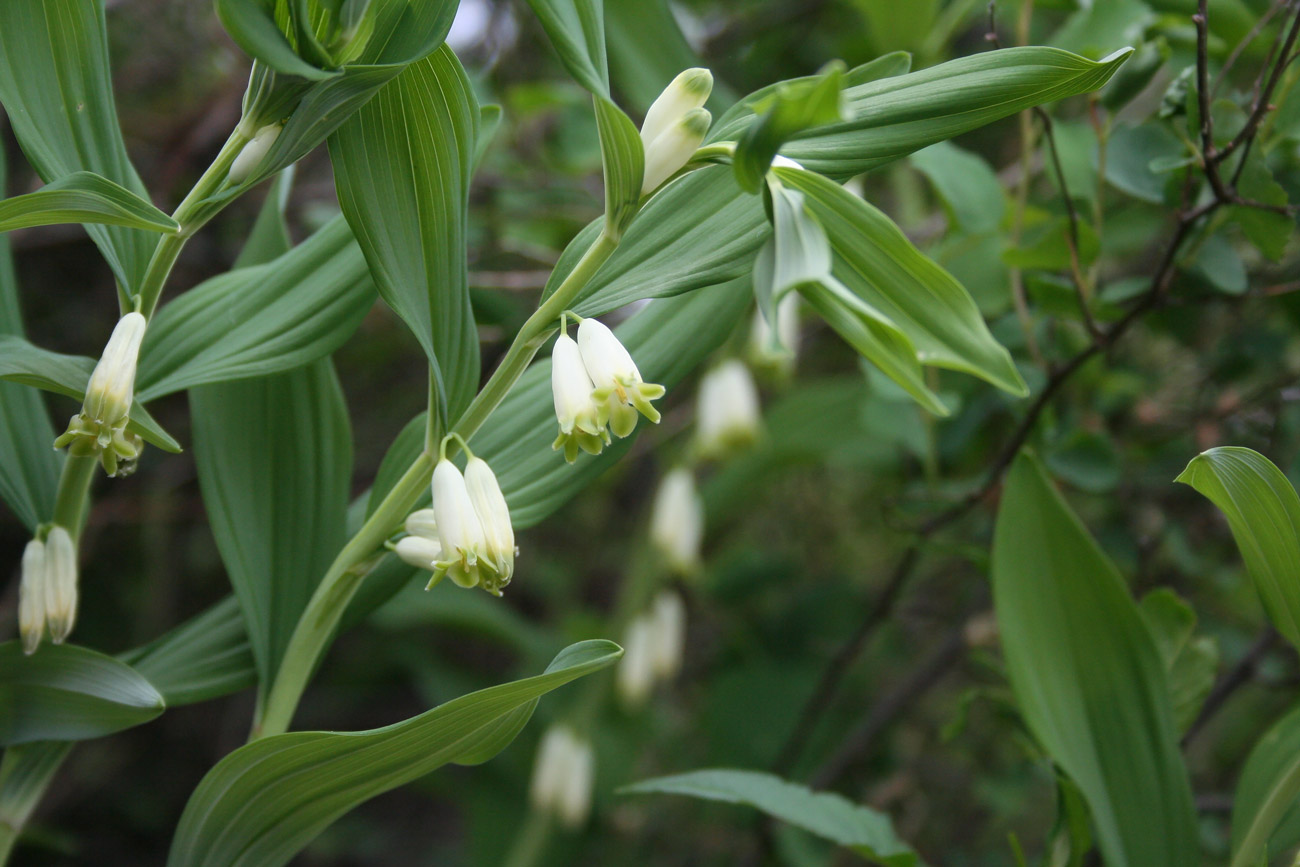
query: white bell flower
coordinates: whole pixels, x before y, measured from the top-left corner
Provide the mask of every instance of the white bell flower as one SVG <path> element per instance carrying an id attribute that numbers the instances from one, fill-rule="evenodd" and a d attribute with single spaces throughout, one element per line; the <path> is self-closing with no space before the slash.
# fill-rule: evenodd
<path id="1" fill-rule="evenodd" d="M 484 533 L 460 470 L 449 460 L 442 458 L 436 466 L 432 478 L 433 506 L 441 551 L 441 558 L 434 563 L 434 575 L 429 584 L 429 588 L 446 576 L 461 587 L 474 587 L 480 583 L 480 558 L 486 546 Z"/>
<path id="2" fill-rule="evenodd" d="M 484 545 L 480 553 L 480 571 L 481 583 L 485 590 L 499 596 L 503 587 L 510 582 L 514 572 L 514 563 L 517 551 L 509 509 L 494 473 L 486 462 L 480 458 L 471 456 L 467 462 L 464 478 L 469 497 L 483 532 Z"/>
<path id="3" fill-rule="evenodd" d="M 684 114 L 660 133 L 645 146 L 645 156 L 642 195 L 646 195 L 654 191 L 687 163 L 703 141 L 711 125 L 712 117 L 709 111 L 702 108 L 696 108 Z"/>
<path id="4" fill-rule="evenodd" d="M 594 780 L 594 755 L 590 742 L 572 736 L 569 747 L 569 767 L 556 805 L 558 817 L 563 825 L 572 830 L 581 827 L 587 819 L 590 813 Z"/>
<path id="5" fill-rule="evenodd" d="M 704 106 L 710 96 L 713 80 L 710 70 L 703 68 L 689 68 L 678 74 L 648 109 L 641 130 L 643 145 L 647 152 L 651 143 L 672 124 L 690 111 Z"/>
<path id="6" fill-rule="evenodd" d="M 580 323 L 577 332 L 577 342 L 584 366 L 594 386 L 593 400 L 602 405 L 613 433 L 621 438 L 629 435 L 634 430 L 638 411 L 650 421 L 657 424 L 662 416 L 650 402 L 663 396 L 666 390 L 662 385 L 644 382 L 638 369 L 630 354 L 610 328 L 595 319 L 587 318 Z"/>
<path id="7" fill-rule="evenodd" d="M 233 185 L 241 184 L 250 177 L 266 156 L 277 139 L 283 128 L 282 124 L 274 123 L 262 127 L 255 132 L 251 140 L 246 143 L 232 163 L 227 176 L 228 182 Z"/>
<path id="8" fill-rule="evenodd" d="M 142 446 L 140 438 L 126 431 L 133 399 L 139 351 L 146 332 L 147 321 L 141 313 L 131 312 L 119 319 L 88 381 L 81 412 L 73 416 L 66 431 L 55 440 L 55 448 L 68 447 L 71 454 L 82 456 L 98 455 L 109 476 L 117 475 L 119 460 L 131 463 L 138 457 Z"/>
<path id="9" fill-rule="evenodd" d="M 553 813 L 567 827 L 576 828 L 585 821 L 590 812 L 592 787 L 594 782 L 594 755 L 589 742 L 577 735 L 568 726 L 556 725 L 548 729 L 539 743 L 530 788 L 530 800 L 535 810 Z"/>
<path id="10" fill-rule="evenodd" d="M 636 617 L 629 626 L 624 639 L 624 656 L 618 664 L 616 684 L 619 693 L 628 709 L 634 709 L 643 704 L 653 687 L 655 678 L 653 663 L 653 640 L 654 624 L 649 617 L 644 615 Z"/>
<path id="11" fill-rule="evenodd" d="M 761 418 L 758 392 L 748 368 L 740 361 L 732 358 L 705 374 L 700 383 L 697 410 L 697 445 L 700 456 L 708 458 L 721 458 L 752 444 L 760 434 Z"/>
<path id="12" fill-rule="evenodd" d="M 704 528 L 704 510 L 691 471 L 682 466 L 672 470 L 662 479 L 653 504 L 650 531 L 651 541 L 659 550 L 672 570 L 685 575 L 692 574 L 698 569 Z"/>
<path id="13" fill-rule="evenodd" d="M 398 557 L 411 566 L 429 571 L 434 571 L 436 562 L 442 558 L 442 549 L 438 540 L 416 535 L 408 535 L 398 540 L 392 548 Z"/>
<path id="14" fill-rule="evenodd" d="M 30 655 L 38 649 L 45 627 L 45 592 L 46 562 L 45 544 L 40 539 L 33 539 L 27 543 L 22 557 L 18 612 L 19 629 L 24 653 Z"/>
<path id="15" fill-rule="evenodd" d="M 552 353 L 552 385 L 554 405 L 560 429 L 559 434 L 553 444 L 555 451 L 563 448 L 566 460 L 571 464 L 576 460 L 579 448 L 593 455 L 600 454 L 604 445 L 610 442 L 601 407 L 593 398 L 594 385 L 584 365 L 577 342 L 562 332 L 557 338 Z"/>
<path id="16" fill-rule="evenodd" d="M 656 598 L 651 609 L 651 615 L 654 626 L 652 656 L 652 668 L 656 677 L 661 680 L 671 680 L 680 671 L 684 655 L 686 632 L 686 607 L 680 595 L 672 591 L 663 591 Z"/>
<path id="17" fill-rule="evenodd" d="M 71 632 L 75 622 L 77 605 L 77 558 L 75 545 L 69 533 L 64 527 L 55 525 L 48 531 L 45 542 L 45 616 L 51 639 L 56 644 L 61 644 Z"/>

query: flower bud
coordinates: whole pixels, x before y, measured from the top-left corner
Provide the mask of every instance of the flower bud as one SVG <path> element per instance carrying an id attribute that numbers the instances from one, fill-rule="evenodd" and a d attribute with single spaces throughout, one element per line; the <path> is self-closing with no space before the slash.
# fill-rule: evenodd
<path id="1" fill-rule="evenodd" d="M 438 538 L 435 513 L 432 507 L 413 511 L 407 518 L 404 525 L 406 532 L 410 535 L 436 541 Z"/>
<path id="2" fill-rule="evenodd" d="M 656 598 L 651 610 L 653 626 L 652 669 L 657 679 L 670 680 L 680 671 L 684 654 L 686 631 L 686 609 L 680 595 L 672 591 L 663 591 Z"/>
<path id="3" fill-rule="evenodd" d="M 61 644 L 71 632 L 76 619 L 77 597 L 77 557 L 75 545 L 69 533 L 63 526 L 54 525 L 47 534 L 45 545 L 45 615 L 51 639 L 55 644 Z"/>
<path id="4" fill-rule="evenodd" d="M 665 89 L 647 111 L 641 130 L 643 145 L 647 152 L 655 139 L 677 120 L 690 111 L 704 106 L 711 92 L 713 81 L 710 70 L 702 68 L 690 68 L 680 73 Z"/>
<path id="5" fill-rule="evenodd" d="M 33 538 L 27 545 L 22 556 L 18 612 L 19 627 L 24 653 L 29 655 L 35 652 L 39 646 L 45 626 L 45 597 L 46 555 L 44 542 Z"/>
<path id="6" fill-rule="evenodd" d="M 82 456 L 98 455 L 107 473 L 112 476 L 117 474 L 119 460 L 133 462 L 140 454 L 142 443 L 139 437 L 126 431 L 133 399 L 139 351 L 146 332 L 147 320 L 140 313 L 130 312 L 118 321 L 88 382 L 81 412 L 72 418 L 66 431 L 54 441 L 55 448 L 68 447 L 71 454 Z"/>
<path id="7" fill-rule="evenodd" d="M 666 559 L 670 568 L 681 574 L 693 574 L 699 567 L 704 518 L 703 505 L 697 492 L 691 471 L 681 466 L 670 471 L 661 482 L 653 506 L 650 533 L 651 541 Z"/>
<path id="8" fill-rule="evenodd" d="M 535 761 L 530 791 L 530 799 L 534 808 L 541 811 L 554 813 L 566 827 L 576 828 L 585 821 L 590 811 L 592 786 L 594 781 L 594 756 L 589 742 L 573 733 L 568 727 L 556 725 L 548 729 L 540 742 Z"/>
<path id="9" fill-rule="evenodd" d="M 643 614 L 633 620 L 628 628 L 624 641 L 624 655 L 617 667 L 616 686 L 627 708 L 635 709 L 645 701 L 654 685 L 653 655 L 654 627 L 652 620 Z"/>
<path id="10" fill-rule="evenodd" d="M 602 405 L 613 433 L 621 438 L 629 435 L 634 430 L 638 411 L 653 423 L 659 423 L 661 415 L 649 402 L 664 396 L 665 388 L 661 385 L 644 382 L 635 363 L 627 350 L 610 329 L 598 320 L 587 318 L 580 323 L 577 334 L 577 340 L 583 364 L 594 386 L 593 400 Z"/>
<path id="11" fill-rule="evenodd" d="M 733 359 L 727 361 L 705 374 L 699 386 L 697 414 L 697 444 L 701 457 L 720 458 L 752 444 L 759 435 L 761 423 L 758 393 L 749 369 L 741 362 Z"/>
<path id="12" fill-rule="evenodd" d="M 756 310 L 753 319 L 747 353 L 747 357 L 758 367 L 782 375 L 789 375 L 793 368 L 799 344 L 799 295 L 795 292 L 788 292 L 778 304 L 776 310 L 776 328 L 772 327 L 760 310 Z"/>
<path id="13" fill-rule="evenodd" d="M 394 547 L 394 552 L 408 565 L 433 572 L 436 568 L 436 561 L 442 559 L 442 548 L 438 541 L 421 536 L 409 535 L 398 540 Z"/>
<path id="14" fill-rule="evenodd" d="M 600 407 L 593 398 L 594 385 L 583 363 L 578 343 L 562 332 L 557 338 L 552 355 L 552 384 L 554 404 L 560 431 L 552 446 L 556 451 L 563 447 L 566 460 L 572 464 L 576 459 L 579 448 L 593 455 L 599 454 L 609 439 Z"/>
<path id="15" fill-rule="evenodd" d="M 558 799 L 557 808 L 558 817 L 563 825 L 572 830 L 579 828 L 584 824 L 590 813 L 594 778 L 594 755 L 590 743 L 585 740 L 574 737 L 570 741 L 568 770 Z"/>
<path id="16" fill-rule="evenodd" d="M 464 477 L 469 497 L 483 530 L 484 546 L 481 551 L 480 572 L 482 587 L 495 595 L 501 595 L 501 590 L 512 578 L 517 550 L 508 506 L 493 471 L 485 461 L 477 457 L 470 457 L 467 463 Z"/>
<path id="17" fill-rule="evenodd" d="M 480 581 L 479 558 L 486 545 L 481 526 L 460 470 L 450 461 L 444 458 L 436 465 L 432 478 L 433 506 L 442 556 L 435 563 L 434 575 L 429 588 L 446 575 L 461 587 L 475 587 Z"/>
<path id="18" fill-rule="evenodd" d="M 279 122 L 260 127 L 244 146 L 234 160 L 228 172 L 227 180 L 232 185 L 241 184 L 251 176 L 269 152 L 283 128 Z"/>
<path id="19" fill-rule="evenodd" d="M 697 108 L 688 112 L 661 133 L 645 147 L 645 157 L 642 196 L 652 192 L 688 162 L 707 134 L 712 120 L 711 114 L 705 109 Z"/>

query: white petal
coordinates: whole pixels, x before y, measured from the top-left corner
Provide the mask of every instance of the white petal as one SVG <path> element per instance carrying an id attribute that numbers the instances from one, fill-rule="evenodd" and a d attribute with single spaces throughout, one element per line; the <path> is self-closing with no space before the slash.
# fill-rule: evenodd
<path id="1" fill-rule="evenodd" d="M 433 505 L 443 559 L 476 559 L 484 547 L 483 531 L 472 504 L 461 472 L 450 460 L 442 459 L 436 467 L 432 477 Z"/>
<path id="2" fill-rule="evenodd" d="M 641 381 L 641 376 L 630 354 L 610 328 L 594 318 L 583 319 L 577 331 L 577 341 L 585 368 L 595 388 L 600 389 L 612 389 L 620 384 L 627 385 Z"/>
<path id="3" fill-rule="evenodd" d="M 591 394 L 594 389 L 591 379 L 583 364 L 578 344 L 564 333 L 557 338 L 552 355 L 552 385 L 555 410 L 561 430 L 566 433 L 570 433 L 578 422 L 588 417 L 594 418 L 594 407 Z"/>
<path id="4" fill-rule="evenodd" d="M 667 128 L 686 113 L 705 104 L 710 94 L 712 86 L 712 76 L 708 69 L 701 68 L 690 68 L 678 74 L 654 102 L 647 112 L 641 130 L 643 145 L 647 148 Z"/>
<path id="5" fill-rule="evenodd" d="M 489 465 L 480 458 L 475 457 L 468 460 L 464 476 L 470 500 L 483 530 L 486 545 L 483 553 L 495 565 L 504 581 L 508 582 L 514 572 L 515 539 L 508 506 L 495 476 Z"/>
<path id="6" fill-rule="evenodd" d="M 653 505 L 650 535 L 652 540 L 664 555 L 673 569 L 685 573 L 693 571 L 699 564 L 704 515 L 702 503 L 697 492 L 691 470 L 679 467 L 670 471 L 662 480 Z"/>
<path id="7" fill-rule="evenodd" d="M 46 619 L 52 641 L 57 644 L 62 643 L 72 630 L 76 618 L 77 604 L 77 576 L 76 549 L 68 531 L 61 526 L 56 525 L 47 533 L 45 559 L 46 567 L 45 590 Z"/>

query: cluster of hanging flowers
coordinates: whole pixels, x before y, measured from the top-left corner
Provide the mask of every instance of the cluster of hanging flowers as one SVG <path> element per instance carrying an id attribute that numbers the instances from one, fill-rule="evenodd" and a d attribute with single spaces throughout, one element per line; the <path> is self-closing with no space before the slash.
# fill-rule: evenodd
<path id="1" fill-rule="evenodd" d="M 686 607 L 679 594 L 671 590 L 660 591 L 648 610 L 633 619 L 627 630 L 624 640 L 625 654 L 619 665 L 616 682 L 619 693 L 628 709 L 638 707 L 646 700 L 656 683 L 671 681 L 680 671 L 684 655 L 686 635 Z"/>
<path id="2" fill-rule="evenodd" d="M 665 389 L 662 385 L 645 382 L 630 354 L 610 329 L 595 319 L 580 319 L 576 340 L 568 336 L 565 321 L 572 313 L 561 316 L 561 331 L 552 350 L 552 390 L 559 431 L 552 449 L 563 450 L 567 462 L 574 463 L 580 450 L 596 456 L 611 442 L 610 431 L 621 438 L 633 433 L 639 413 L 653 423 L 660 422 L 660 413 L 650 402 L 663 396 Z"/>
<path id="3" fill-rule="evenodd" d="M 66 431 L 54 441 L 55 449 L 67 447 L 70 454 L 76 456 L 97 456 L 109 476 L 126 475 L 132 471 L 143 447 L 142 438 L 126 430 L 133 399 L 139 351 L 146 332 L 147 319 L 139 312 L 129 312 L 118 321 L 88 382 L 81 412 L 72 417 Z"/>
<path id="4" fill-rule="evenodd" d="M 18 614 L 20 635 L 24 652 L 30 655 L 37 650 L 47 630 L 51 641 L 56 644 L 62 643 L 70 633 L 75 622 L 77 603 L 77 559 L 75 543 L 66 528 L 54 525 L 28 543 L 22 556 Z"/>
<path id="5" fill-rule="evenodd" d="M 534 808 L 541 812 L 553 814 L 566 828 L 576 829 L 584 823 L 590 813 L 595 766 L 593 750 L 590 743 L 567 726 L 555 725 L 549 728 L 541 740 L 536 756 L 529 797 Z"/>
<path id="6" fill-rule="evenodd" d="M 464 588 L 480 587 L 498 597 L 513 577 L 515 558 L 518 554 L 508 506 L 495 475 L 486 461 L 475 456 L 461 439 L 461 445 L 468 457 L 464 473 L 446 455 L 447 444 L 459 436 L 453 435 L 444 439 L 432 478 L 432 508 L 414 511 L 405 522 L 406 535 L 392 546 L 399 557 L 409 564 L 433 572 L 426 589 L 431 588 L 445 577 Z"/>

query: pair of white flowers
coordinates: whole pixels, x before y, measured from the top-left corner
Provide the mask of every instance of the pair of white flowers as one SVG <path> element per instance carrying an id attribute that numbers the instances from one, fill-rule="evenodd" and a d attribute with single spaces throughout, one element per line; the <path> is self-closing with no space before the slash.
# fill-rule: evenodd
<path id="1" fill-rule="evenodd" d="M 576 829 L 585 822 L 590 812 L 595 769 L 594 754 L 591 744 L 567 726 L 556 725 L 549 728 L 539 743 L 530 790 L 530 799 L 535 809 L 553 814 L 565 827 Z"/>
<path id="2" fill-rule="evenodd" d="M 648 110 L 640 132 L 645 157 L 642 196 L 653 192 L 687 163 L 705 138 L 711 125 L 712 115 L 703 107 L 711 92 L 713 80 L 709 69 L 691 68 L 680 73 L 665 89 Z"/>
<path id="3" fill-rule="evenodd" d="M 624 640 L 625 653 L 617 672 L 617 688 L 626 706 L 630 708 L 638 707 L 645 701 L 656 683 L 670 681 L 680 671 L 685 651 L 686 629 L 686 607 L 679 594 L 666 589 L 658 595 L 648 610 L 634 619 L 628 627 Z"/>
<path id="4" fill-rule="evenodd" d="M 66 431 L 54 441 L 55 448 L 68 448 L 70 454 L 77 456 L 98 456 L 107 474 L 113 476 L 130 473 L 143 447 L 141 437 L 126 430 L 133 401 L 139 352 L 146 332 L 147 319 L 139 312 L 129 312 L 118 321 L 88 382 L 81 411 L 72 417 Z"/>
<path id="5" fill-rule="evenodd" d="M 22 556 L 19 595 L 19 627 L 24 653 L 31 654 L 36 651 L 47 629 L 54 644 L 61 644 L 71 632 L 75 621 L 77 602 L 77 578 L 76 547 L 69 532 L 62 526 L 54 525 L 40 538 L 34 538 L 27 545 Z"/>
<path id="6" fill-rule="evenodd" d="M 463 588 L 479 586 L 498 597 L 513 576 L 517 550 L 508 506 L 494 473 L 485 461 L 471 454 L 463 474 L 456 465 L 444 457 L 436 465 L 432 479 L 433 508 L 418 510 L 409 515 L 404 526 L 408 535 L 396 542 L 395 551 L 407 563 L 433 572 L 429 589 L 446 576 Z"/>
<path id="7" fill-rule="evenodd" d="M 622 439 L 635 429 L 638 412 L 654 424 L 659 422 L 660 414 L 650 402 L 663 396 L 665 389 L 662 385 L 644 382 L 630 354 L 610 329 L 595 319 L 581 319 L 577 332 L 577 341 L 569 336 L 563 326 L 552 351 L 552 391 L 559 432 L 552 449 L 563 449 L 567 462 L 574 463 L 580 449 L 595 456 L 610 442 L 609 430 Z"/>

